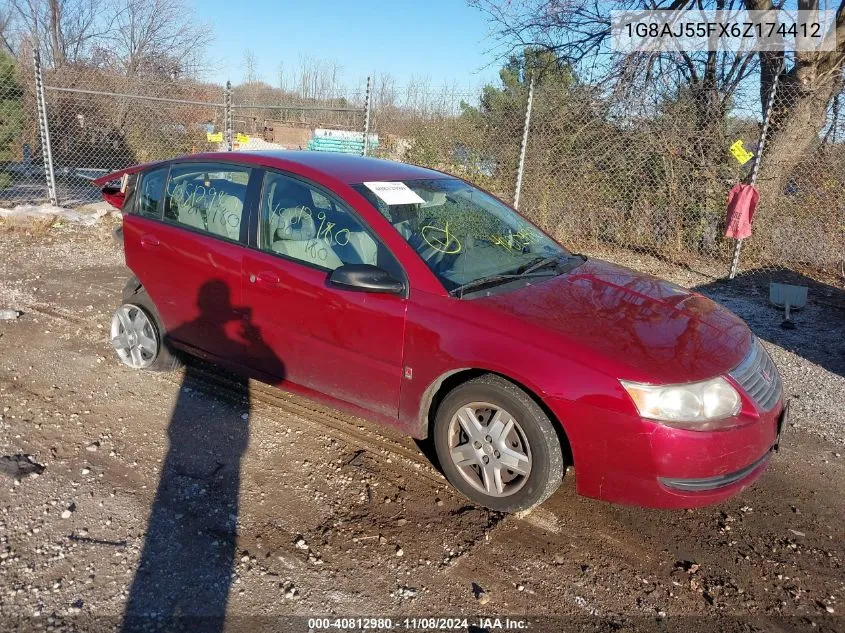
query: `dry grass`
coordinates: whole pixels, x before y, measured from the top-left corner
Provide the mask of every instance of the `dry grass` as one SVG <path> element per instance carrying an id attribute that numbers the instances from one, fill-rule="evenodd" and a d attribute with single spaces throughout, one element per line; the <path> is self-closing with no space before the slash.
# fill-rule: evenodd
<path id="1" fill-rule="evenodd" d="M 0 233 L 6 233 L 23 234 L 33 236 L 41 236 L 46 235 L 55 224 L 58 216 L 45 216 L 36 218 L 30 217 L 18 218 L 14 217 L 10 218 L 0 219 Z"/>

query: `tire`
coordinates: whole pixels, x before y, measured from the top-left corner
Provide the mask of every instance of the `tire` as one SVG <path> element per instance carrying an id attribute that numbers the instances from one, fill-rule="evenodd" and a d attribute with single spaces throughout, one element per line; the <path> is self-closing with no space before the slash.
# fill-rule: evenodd
<path id="1" fill-rule="evenodd" d="M 436 413 L 433 431 L 435 449 L 444 473 L 451 484 L 476 504 L 501 512 L 517 512 L 529 510 L 546 500 L 560 486 L 564 471 L 561 444 L 552 422 L 532 398 L 524 391 L 502 377 L 490 374 L 469 381 L 457 387 L 444 398 Z M 469 412 L 474 412 L 471 425 Z"/>
<path id="2" fill-rule="evenodd" d="M 130 368 L 161 372 L 167 372 L 177 369 L 182 364 L 177 354 L 172 351 L 167 344 L 166 333 L 153 303 L 143 286 L 138 284 L 132 292 L 124 291 L 124 304 L 119 307 L 112 318 L 110 341 L 119 359 Z M 121 333 L 126 331 L 122 325 L 126 320 L 121 321 L 121 312 L 124 317 L 128 316 L 136 323 L 145 323 L 141 328 L 148 343 L 143 345 L 140 358 L 134 351 L 127 352 L 130 348 L 125 346 L 130 342 L 121 338 Z M 126 287 L 131 288 L 131 280 Z"/>

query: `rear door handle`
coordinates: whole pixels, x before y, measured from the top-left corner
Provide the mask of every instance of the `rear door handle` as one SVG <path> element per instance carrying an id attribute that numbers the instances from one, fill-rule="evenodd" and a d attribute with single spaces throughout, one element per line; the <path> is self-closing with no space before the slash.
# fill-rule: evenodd
<path id="1" fill-rule="evenodd" d="M 160 244 L 159 240 L 153 235 L 148 234 L 141 237 L 140 242 L 142 247 L 149 248 L 154 248 L 159 246 Z"/>

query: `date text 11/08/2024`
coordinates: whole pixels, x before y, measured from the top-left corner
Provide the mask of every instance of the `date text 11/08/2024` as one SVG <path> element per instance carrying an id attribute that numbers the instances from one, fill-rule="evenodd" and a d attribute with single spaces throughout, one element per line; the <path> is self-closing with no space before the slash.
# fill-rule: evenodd
<path id="1" fill-rule="evenodd" d="M 398 619 L 394 619 L 382 617 L 344 617 L 339 618 L 308 618 L 308 631 L 363 631 L 370 630 L 375 631 L 398 630 L 437 631 L 465 631 L 472 627 L 477 627 L 482 630 L 520 631 L 530 629 L 530 623 L 527 619 L 506 617 L 413 617 Z"/>

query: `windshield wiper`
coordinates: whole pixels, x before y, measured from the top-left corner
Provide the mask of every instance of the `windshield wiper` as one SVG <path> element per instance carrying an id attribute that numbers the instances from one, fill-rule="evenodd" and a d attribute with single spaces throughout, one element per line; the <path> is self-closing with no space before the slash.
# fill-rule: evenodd
<path id="1" fill-rule="evenodd" d="M 465 283 L 451 290 L 449 294 L 453 296 L 457 295 L 462 297 L 465 292 L 487 286 L 492 286 L 516 279 L 534 278 L 562 274 L 570 271 L 586 261 L 586 256 L 575 254 L 559 255 L 535 259 L 514 272 L 490 275 Z M 553 266 L 553 270 L 542 270 Z"/>
<path id="2" fill-rule="evenodd" d="M 522 275 L 526 275 L 541 269 L 546 268 L 553 264 L 556 266 L 561 262 L 561 256 L 559 255 L 558 255 L 536 259 L 524 266 L 518 273 Z"/>
<path id="3" fill-rule="evenodd" d="M 532 273 L 520 272 L 522 273 L 502 274 L 496 274 L 483 277 L 458 286 L 448 293 L 453 296 L 457 295 L 462 297 L 465 292 L 487 286 L 494 286 L 500 283 L 518 279 L 520 279 L 549 276 L 547 272 L 539 273 Z"/>
<path id="4" fill-rule="evenodd" d="M 554 265 L 555 271 L 560 274 L 566 273 L 579 266 L 587 259 L 584 255 L 572 253 L 573 254 L 560 255 L 542 258 L 537 259 L 523 267 L 521 274 L 529 274 L 534 272 Z"/>

